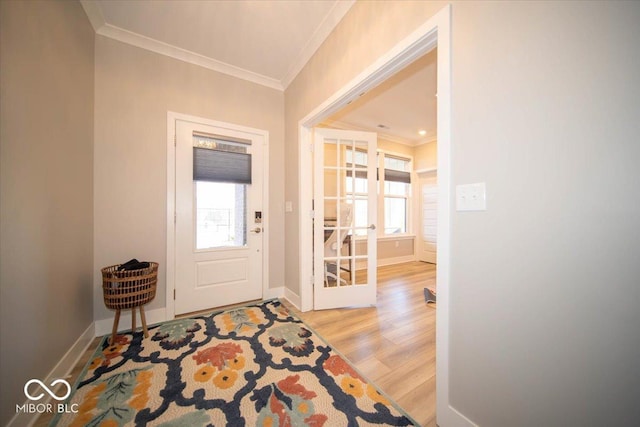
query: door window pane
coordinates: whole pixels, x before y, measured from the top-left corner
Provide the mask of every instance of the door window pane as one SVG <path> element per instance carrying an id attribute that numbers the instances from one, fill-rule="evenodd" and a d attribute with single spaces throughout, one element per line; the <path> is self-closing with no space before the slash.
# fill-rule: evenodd
<path id="1" fill-rule="evenodd" d="M 353 199 L 354 211 L 354 226 L 357 228 L 353 231 L 355 235 L 359 235 L 366 236 L 368 231 L 366 228 L 368 225 L 368 200 L 364 199 Z"/>
<path id="2" fill-rule="evenodd" d="M 366 179 L 366 173 L 362 173 L 365 177 L 365 178 L 356 177 L 355 179 L 351 177 L 349 173 L 347 173 L 345 188 L 347 193 L 367 194 L 367 190 L 368 180 Z"/>
<path id="3" fill-rule="evenodd" d="M 203 181 L 195 181 L 196 231 L 196 249 L 208 249 L 222 247 L 237 247 L 246 246 L 246 220 L 247 184 L 224 183 Z"/>
<path id="4" fill-rule="evenodd" d="M 345 150 L 346 152 L 346 163 L 350 165 L 354 164 L 358 167 L 366 167 L 367 163 L 367 156 L 368 156 L 367 152 L 359 149 L 354 150 L 350 147 Z"/>

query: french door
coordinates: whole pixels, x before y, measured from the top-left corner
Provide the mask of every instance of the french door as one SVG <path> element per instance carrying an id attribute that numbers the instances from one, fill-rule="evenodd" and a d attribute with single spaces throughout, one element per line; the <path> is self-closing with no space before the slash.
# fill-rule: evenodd
<path id="1" fill-rule="evenodd" d="M 376 235 L 377 213 L 377 190 L 376 155 L 377 137 L 375 133 L 316 128 L 314 132 L 314 309 L 325 309 L 351 306 L 374 305 L 376 301 L 377 240 Z"/>
<path id="2" fill-rule="evenodd" d="M 233 125 L 213 126 L 176 119 L 176 183 L 175 200 L 176 204 L 175 227 L 175 315 L 262 298 L 263 264 L 262 152 L 265 136 L 245 131 Z"/>

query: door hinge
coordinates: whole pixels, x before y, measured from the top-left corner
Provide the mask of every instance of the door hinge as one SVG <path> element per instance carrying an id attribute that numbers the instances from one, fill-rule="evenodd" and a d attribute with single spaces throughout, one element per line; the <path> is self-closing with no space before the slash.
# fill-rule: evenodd
<path id="1" fill-rule="evenodd" d="M 310 152 L 312 152 L 313 154 L 314 150 L 314 143 L 310 143 Z"/>
<path id="2" fill-rule="evenodd" d="M 176 291 L 174 288 L 173 294 L 173 298 L 175 301 L 176 297 Z"/>
<path id="3" fill-rule="evenodd" d="M 177 214 L 178 213 L 174 212 L 174 224 L 178 223 L 177 222 Z"/>
<path id="4" fill-rule="evenodd" d="M 174 134 L 174 147 L 178 146 L 177 145 L 177 136 L 178 135 Z"/>
<path id="5" fill-rule="evenodd" d="M 314 210 L 310 210 L 309 215 L 310 213 L 310 218 L 314 219 L 315 217 L 315 212 Z"/>
<path id="6" fill-rule="evenodd" d="M 311 275 L 310 278 L 310 283 L 312 286 L 315 282 L 315 279 L 313 275 Z"/>

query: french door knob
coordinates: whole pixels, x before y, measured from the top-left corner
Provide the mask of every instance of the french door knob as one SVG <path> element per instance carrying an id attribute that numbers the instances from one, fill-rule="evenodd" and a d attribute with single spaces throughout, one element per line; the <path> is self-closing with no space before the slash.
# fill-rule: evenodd
<path id="1" fill-rule="evenodd" d="M 368 229 L 375 230 L 376 228 L 375 224 L 370 224 L 372 225 L 368 226 Z"/>
<path id="2" fill-rule="evenodd" d="M 249 230 L 250 232 L 258 234 L 261 233 L 262 229 L 261 227 L 256 227 L 255 229 Z"/>

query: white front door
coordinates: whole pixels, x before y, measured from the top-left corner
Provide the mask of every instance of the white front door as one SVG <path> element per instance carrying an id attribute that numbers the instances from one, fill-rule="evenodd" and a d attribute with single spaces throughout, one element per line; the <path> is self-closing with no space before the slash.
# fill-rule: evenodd
<path id="1" fill-rule="evenodd" d="M 263 278 L 263 225 L 264 221 L 262 203 L 262 151 L 266 136 L 246 131 L 240 127 L 232 125 L 211 126 L 184 120 L 176 120 L 176 164 L 175 269 L 175 315 L 262 298 Z"/>
<path id="2" fill-rule="evenodd" d="M 420 224 L 418 260 L 426 262 L 433 263 L 437 263 L 437 196 L 438 192 L 437 179 L 437 170 L 419 174 L 420 198 Z"/>
<path id="3" fill-rule="evenodd" d="M 377 214 L 377 176 L 376 172 L 377 158 L 377 135 L 373 133 L 317 128 L 314 132 L 314 309 L 323 309 L 352 306 L 374 305 L 376 301 L 377 240 L 376 236 Z"/>

